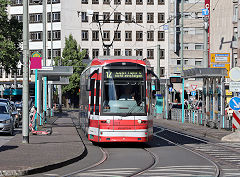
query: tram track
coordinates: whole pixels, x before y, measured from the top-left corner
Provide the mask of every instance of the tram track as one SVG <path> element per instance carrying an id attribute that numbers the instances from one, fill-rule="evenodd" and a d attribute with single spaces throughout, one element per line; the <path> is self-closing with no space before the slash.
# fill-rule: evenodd
<path id="1" fill-rule="evenodd" d="M 177 131 L 166 128 L 160 127 L 155 127 L 158 129 L 165 130 L 165 131 L 166 132 L 162 135 L 158 135 L 160 134 L 158 132 L 153 135 L 158 138 L 169 142 L 174 144 L 179 147 L 183 148 L 192 152 L 198 155 L 199 155 L 209 161 L 215 166 L 216 170 L 216 177 L 224 175 L 223 173 L 224 169 L 224 168 L 228 168 L 237 169 L 240 167 L 240 163 L 239 162 L 237 166 L 236 161 L 240 162 L 240 157 L 238 160 L 237 158 L 240 154 L 239 150 L 235 149 L 234 148 L 229 146 L 223 145 L 225 143 L 214 143 L 185 133 L 177 132 Z M 169 136 L 174 137 L 168 134 L 170 133 L 187 138 L 188 138 L 198 142 L 197 144 L 196 142 L 191 144 L 183 143 L 177 142 L 179 141 L 171 140 L 174 139 L 167 136 Z M 160 131 L 163 133 L 164 131 Z M 236 157 L 232 157 L 235 156 L 236 154 Z"/>

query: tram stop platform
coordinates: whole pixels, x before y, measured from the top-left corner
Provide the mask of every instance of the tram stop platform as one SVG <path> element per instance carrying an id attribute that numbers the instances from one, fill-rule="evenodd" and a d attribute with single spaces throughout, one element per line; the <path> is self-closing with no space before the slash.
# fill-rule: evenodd
<path id="1" fill-rule="evenodd" d="M 189 123 L 186 122 L 184 123 L 173 120 L 165 119 L 157 117 L 157 118 L 154 119 L 154 121 L 156 124 L 156 125 L 160 126 L 173 130 L 184 133 L 193 135 L 194 136 L 201 138 L 208 138 L 214 141 L 219 141 L 236 142 L 240 142 L 240 132 L 233 133 L 233 132 L 229 130 L 212 128 L 206 126 Z"/>
<path id="2" fill-rule="evenodd" d="M 15 133 L 16 135 L 11 138 L 7 143 L 0 147 L 0 176 L 21 176 L 31 174 L 40 173 L 62 167 L 80 160 L 86 156 L 86 150 L 84 145 L 73 123 L 72 116 L 74 113 L 74 111 L 70 111 L 57 114 L 47 122 L 46 127 L 52 127 L 52 134 L 43 136 L 39 135 L 30 135 L 29 144 L 22 144 L 22 135 L 21 131 Z"/>

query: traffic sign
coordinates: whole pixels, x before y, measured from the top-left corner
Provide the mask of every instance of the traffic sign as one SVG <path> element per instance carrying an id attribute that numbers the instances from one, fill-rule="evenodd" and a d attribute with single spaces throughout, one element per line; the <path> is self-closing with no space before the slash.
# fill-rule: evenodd
<path id="1" fill-rule="evenodd" d="M 209 13 L 208 9 L 202 9 L 202 15 L 205 16 L 209 15 Z"/>
<path id="2" fill-rule="evenodd" d="M 172 92 L 173 90 L 173 88 L 171 87 L 169 87 L 169 91 Z"/>
<path id="3" fill-rule="evenodd" d="M 42 57 L 40 53 L 39 52 L 35 52 L 31 55 L 33 56 L 30 58 L 30 69 L 41 69 L 42 67 Z"/>
<path id="4" fill-rule="evenodd" d="M 229 86 L 229 90 L 232 92 L 240 92 L 240 82 L 230 82 Z"/>
<path id="5" fill-rule="evenodd" d="M 230 108 L 231 108 L 236 111 L 239 110 L 240 110 L 240 98 L 238 97 L 234 97 L 230 100 L 229 104 Z"/>
<path id="6" fill-rule="evenodd" d="M 229 75 L 231 79 L 231 80 L 236 81 L 240 81 L 240 68 L 239 67 L 235 67 L 230 70 Z"/>
<path id="7" fill-rule="evenodd" d="M 196 91 L 192 91 L 191 94 L 192 96 L 196 96 Z"/>

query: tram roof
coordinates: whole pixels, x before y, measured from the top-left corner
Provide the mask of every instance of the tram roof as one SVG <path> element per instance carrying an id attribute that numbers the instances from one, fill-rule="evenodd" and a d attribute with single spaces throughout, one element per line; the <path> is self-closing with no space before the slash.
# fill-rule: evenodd
<path id="1" fill-rule="evenodd" d="M 143 58 L 139 57 L 123 56 L 102 56 L 104 57 L 99 57 L 92 60 L 91 65 L 91 66 L 102 65 L 106 65 L 111 63 L 124 62 L 130 62 L 142 65 L 147 65 Z"/>

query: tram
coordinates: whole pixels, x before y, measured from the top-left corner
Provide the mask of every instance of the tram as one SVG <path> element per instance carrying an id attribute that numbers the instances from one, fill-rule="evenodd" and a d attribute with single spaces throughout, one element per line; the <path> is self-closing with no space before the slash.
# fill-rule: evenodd
<path id="1" fill-rule="evenodd" d="M 147 142 L 151 140 L 153 136 L 153 109 L 152 105 L 154 96 L 155 96 L 152 85 L 155 85 L 156 91 L 160 88 L 160 81 L 145 61 L 136 57 L 100 57 L 92 60 L 88 67 L 81 73 L 80 90 L 80 104 L 79 119 L 80 125 L 90 141 L 97 142 Z"/>

